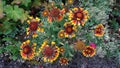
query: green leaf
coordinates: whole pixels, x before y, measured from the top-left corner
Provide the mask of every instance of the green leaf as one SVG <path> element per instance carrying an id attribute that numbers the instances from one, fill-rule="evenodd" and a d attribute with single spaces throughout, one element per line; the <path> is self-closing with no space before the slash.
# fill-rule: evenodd
<path id="1" fill-rule="evenodd" d="M 7 17 L 12 18 L 12 13 L 13 9 L 11 5 L 6 5 L 4 8 L 5 14 L 6 12 Z"/>
<path id="2" fill-rule="evenodd" d="M 13 39 L 9 37 L 6 37 L 1 40 L 5 41 L 9 41 L 13 40 Z"/>
<path id="3" fill-rule="evenodd" d="M 120 8 L 119 10 L 120 6 L 120 5 L 115 4 L 117 5 L 115 5 L 116 7 L 112 12 L 113 15 L 120 16 Z"/>
<path id="4" fill-rule="evenodd" d="M 5 50 L 10 53 L 14 56 L 20 55 L 19 54 L 19 47 L 11 45 L 9 45 L 5 47 Z"/>
<path id="5" fill-rule="evenodd" d="M 32 6 L 37 7 L 41 5 L 41 1 L 40 0 L 36 0 L 34 1 Z"/>
<path id="6" fill-rule="evenodd" d="M 69 46 L 67 42 L 64 46 L 65 50 L 64 56 L 68 58 L 74 57 L 73 56 L 74 52 L 73 54 L 74 50 L 71 46 L 70 44 Z"/>
<path id="7" fill-rule="evenodd" d="M 18 7 L 17 5 L 13 6 L 9 5 L 6 5 L 4 8 L 4 10 L 6 14 L 6 15 L 9 19 L 13 19 L 15 21 L 21 20 L 21 22 L 23 22 L 27 19 L 28 15 L 28 13 L 23 10 L 23 9 Z"/>
<path id="8" fill-rule="evenodd" d="M 11 4 L 21 4 L 25 6 L 25 7 L 29 7 L 28 6 L 31 1 L 32 0 L 13 0 Z M 39 0 L 34 0 L 37 1 Z"/>
<path id="9" fill-rule="evenodd" d="M 28 6 L 31 1 L 32 0 L 21 0 L 22 5 L 23 5 L 27 7 L 28 7 Z"/>
<path id="10" fill-rule="evenodd" d="M 12 32 L 12 25 L 15 25 L 13 23 L 7 22 L 3 22 L 3 26 L 2 24 L 0 31 L 4 34 L 8 34 Z M 9 25 L 8 26 L 8 24 L 9 24 Z"/>
<path id="11" fill-rule="evenodd" d="M 0 55 L 3 51 L 3 47 L 0 47 Z"/>
<path id="12" fill-rule="evenodd" d="M 116 32 L 119 28 L 119 25 L 116 20 L 117 19 L 114 19 L 109 22 L 111 22 L 111 26 Z"/>
<path id="13" fill-rule="evenodd" d="M 3 33 L 6 35 L 11 33 L 13 31 L 10 29 L 7 30 Z"/>
<path id="14" fill-rule="evenodd" d="M 3 4 L 1 3 L 4 3 L 0 0 L 0 19 L 3 18 Z"/>
<path id="15" fill-rule="evenodd" d="M 12 59 L 15 60 L 17 59 L 17 56 L 12 56 Z"/>
<path id="16" fill-rule="evenodd" d="M 6 45 L 5 50 L 11 54 L 13 60 L 16 60 L 19 55 L 19 48 L 15 46 L 11 45 L 8 46 L 7 47 Z"/>

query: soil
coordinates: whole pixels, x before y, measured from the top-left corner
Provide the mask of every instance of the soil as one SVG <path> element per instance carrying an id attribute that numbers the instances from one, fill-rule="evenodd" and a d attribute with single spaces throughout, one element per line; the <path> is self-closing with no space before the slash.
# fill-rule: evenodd
<path id="1" fill-rule="evenodd" d="M 5 59 L 0 59 L 0 68 L 120 68 L 120 66 L 117 62 L 116 58 L 115 57 L 111 58 L 105 58 L 107 57 L 101 58 L 97 57 L 99 56 L 90 57 L 92 58 L 87 58 L 80 54 L 81 53 L 76 53 L 73 58 L 72 61 L 70 61 L 68 65 L 64 66 L 61 66 L 59 63 L 59 61 L 54 62 L 53 64 L 49 63 L 45 63 L 40 65 L 32 65 L 26 62 L 22 63 L 23 62 L 13 61 L 7 60 L 4 58 Z"/>

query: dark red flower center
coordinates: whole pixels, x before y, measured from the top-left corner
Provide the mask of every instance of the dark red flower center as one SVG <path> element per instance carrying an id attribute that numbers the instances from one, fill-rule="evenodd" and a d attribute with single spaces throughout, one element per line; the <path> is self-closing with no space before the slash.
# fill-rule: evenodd
<path id="1" fill-rule="evenodd" d="M 54 17 L 58 17 L 60 14 L 60 10 L 56 8 L 53 8 L 50 12 L 50 16 Z"/>
<path id="2" fill-rule="evenodd" d="M 74 30 L 73 31 L 73 27 L 74 26 L 70 25 L 66 27 L 65 26 L 65 30 L 67 34 L 72 34 Z"/>
<path id="3" fill-rule="evenodd" d="M 74 15 L 74 19 L 78 19 L 77 18 L 81 20 L 85 17 L 84 16 L 82 12 L 76 12 Z"/>
<path id="4" fill-rule="evenodd" d="M 67 63 L 67 59 L 62 58 L 61 61 L 63 63 Z"/>
<path id="5" fill-rule="evenodd" d="M 103 29 L 100 27 L 98 28 L 96 28 L 95 33 L 97 34 L 101 34 Z"/>
<path id="6" fill-rule="evenodd" d="M 46 47 L 44 51 L 43 52 L 44 55 L 47 56 L 52 56 L 54 51 L 51 47 Z"/>
<path id="7" fill-rule="evenodd" d="M 36 31 L 38 27 L 38 22 L 31 22 L 30 25 L 30 30 L 32 31 Z"/>
<path id="8" fill-rule="evenodd" d="M 29 45 L 25 46 L 23 49 L 23 53 L 27 54 L 31 53 L 32 49 Z"/>
<path id="9" fill-rule="evenodd" d="M 81 18 L 82 16 L 82 14 L 81 13 L 77 13 L 77 17 Z"/>
<path id="10" fill-rule="evenodd" d="M 91 48 L 86 48 L 85 53 L 88 54 L 93 54 L 94 52 L 95 51 Z"/>

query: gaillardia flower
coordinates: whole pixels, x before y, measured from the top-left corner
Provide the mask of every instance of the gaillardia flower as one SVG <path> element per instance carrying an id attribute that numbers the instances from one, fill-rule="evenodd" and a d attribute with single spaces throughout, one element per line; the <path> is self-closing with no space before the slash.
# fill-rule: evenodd
<path id="1" fill-rule="evenodd" d="M 59 61 L 60 64 L 63 65 L 67 65 L 68 63 L 68 59 L 63 57 L 61 57 Z"/>
<path id="2" fill-rule="evenodd" d="M 96 53 L 96 49 L 94 49 L 94 48 L 90 46 L 86 46 L 84 50 L 82 52 L 84 56 L 89 57 L 93 57 Z"/>
<path id="3" fill-rule="evenodd" d="M 82 24 L 83 27 L 85 23 L 88 19 L 89 18 L 88 14 L 88 11 L 83 9 L 84 8 L 80 8 L 76 7 L 78 8 L 73 8 L 73 9 L 69 11 L 69 20 L 72 20 L 72 23 L 76 25 L 78 25 Z"/>
<path id="4" fill-rule="evenodd" d="M 65 32 L 65 37 L 71 37 L 69 38 L 75 37 L 75 32 L 77 31 L 76 28 L 78 28 L 74 25 L 68 22 L 67 21 L 64 25 L 65 30 L 64 28 Z"/>
<path id="5" fill-rule="evenodd" d="M 54 42 L 54 46 L 53 44 L 49 45 L 48 44 L 47 42 L 44 42 L 39 49 L 39 51 L 43 56 L 43 61 L 46 62 L 51 62 L 51 63 L 57 59 L 59 55 L 59 50 L 58 45 L 57 47 Z"/>
<path id="6" fill-rule="evenodd" d="M 42 13 L 43 16 L 48 16 L 49 12 L 48 10 L 44 10 Z"/>
<path id="7" fill-rule="evenodd" d="M 54 7 L 53 8 L 49 10 L 48 19 L 49 22 L 56 21 L 61 21 L 63 19 L 63 15 L 65 12 L 64 8 L 63 10 L 58 9 L 60 8 Z"/>
<path id="8" fill-rule="evenodd" d="M 65 48 L 64 47 L 60 47 L 59 49 L 60 53 L 64 54 L 63 53 L 65 52 Z"/>
<path id="9" fill-rule="evenodd" d="M 32 33 L 32 37 L 37 37 L 38 35 L 37 36 L 37 31 L 40 32 L 44 32 L 44 29 L 39 27 L 43 26 L 41 25 L 43 24 L 38 22 L 40 22 L 40 20 L 37 16 L 35 19 L 33 17 L 29 17 L 30 19 L 31 20 L 27 20 L 27 22 L 29 25 L 29 27 L 27 29 L 27 35 L 31 35 Z"/>
<path id="10" fill-rule="evenodd" d="M 104 35 L 104 26 L 102 24 L 98 24 L 95 29 L 94 32 L 95 36 L 96 36 L 100 37 Z"/>
<path id="11" fill-rule="evenodd" d="M 30 42 L 30 40 L 26 40 L 28 41 L 23 42 L 21 46 L 19 47 L 21 48 L 20 53 L 23 59 L 30 60 L 34 58 L 36 46 L 36 43 L 33 43 L 31 47 Z"/>
<path id="12" fill-rule="evenodd" d="M 65 31 L 64 30 L 60 30 L 58 33 L 58 38 L 64 38 L 65 36 Z"/>
<path id="13" fill-rule="evenodd" d="M 75 0 L 68 0 L 68 4 L 72 4 L 74 1 Z"/>

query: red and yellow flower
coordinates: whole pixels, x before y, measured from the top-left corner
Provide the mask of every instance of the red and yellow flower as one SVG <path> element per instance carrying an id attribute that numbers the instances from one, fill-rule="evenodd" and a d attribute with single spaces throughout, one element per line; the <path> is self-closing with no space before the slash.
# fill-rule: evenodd
<path id="1" fill-rule="evenodd" d="M 20 53 L 23 59 L 30 60 L 34 58 L 36 46 L 36 43 L 33 43 L 31 47 L 30 42 L 30 40 L 26 40 L 28 41 L 23 42 L 21 46 L 19 47 L 21 48 Z"/>
<path id="2" fill-rule="evenodd" d="M 42 13 L 43 16 L 48 16 L 49 12 L 48 10 L 44 10 Z"/>
<path id="3" fill-rule="evenodd" d="M 82 24 L 83 27 L 85 23 L 88 19 L 90 17 L 88 15 L 88 11 L 83 9 L 84 8 L 77 8 L 79 7 L 75 8 L 77 7 L 73 8 L 73 9 L 69 11 L 69 20 L 72 20 L 72 23 L 76 25 L 78 25 Z"/>
<path id="4" fill-rule="evenodd" d="M 64 25 L 65 30 L 64 28 L 65 32 L 65 37 L 71 37 L 69 38 L 75 37 L 75 33 L 77 30 L 76 29 L 77 27 L 69 22 L 66 22 Z"/>
<path id="5" fill-rule="evenodd" d="M 39 51 L 43 56 L 43 61 L 46 62 L 51 62 L 51 63 L 57 59 L 59 55 L 59 47 L 54 44 L 56 43 L 51 43 L 51 45 L 48 45 L 48 42 L 44 41 L 46 42 L 43 42 L 43 43 L 39 49 Z"/>
<path id="6" fill-rule="evenodd" d="M 58 33 L 58 38 L 64 38 L 65 36 L 65 31 L 64 30 L 60 30 Z"/>
<path id="7" fill-rule="evenodd" d="M 96 49 L 94 49 L 94 48 L 90 46 L 86 46 L 84 50 L 82 52 L 84 56 L 89 57 L 93 57 L 96 53 Z"/>
<path id="8" fill-rule="evenodd" d="M 74 1 L 75 0 L 68 0 L 68 4 L 72 4 Z"/>
<path id="9" fill-rule="evenodd" d="M 53 7 L 53 8 L 49 10 L 48 19 L 49 22 L 56 21 L 61 21 L 63 19 L 63 15 L 65 12 L 65 10 L 64 9 L 60 10 L 59 8 L 55 7 Z"/>
<path id="10" fill-rule="evenodd" d="M 67 65 L 68 63 L 68 59 L 64 57 L 61 57 L 59 61 L 60 64 L 63 65 Z"/>
<path id="11" fill-rule="evenodd" d="M 100 37 L 104 35 L 105 31 L 104 33 L 104 26 L 102 24 L 98 24 L 95 29 L 94 32 L 95 36 L 96 36 Z"/>
<path id="12" fill-rule="evenodd" d="M 37 37 L 38 35 L 37 36 L 37 31 L 40 32 L 44 32 L 44 29 L 39 27 L 43 26 L 41 25 L 43 24 L 38 22 L 40 22 L 40 19 L 38 17 L 34 18 L 33 17 L 29 17 L 29 21 L 28 19 L 27 22 L 29 25 L 29 27 L 25 29 L 27 29 L 27 35 L 31 35 L 32 33 L 32 37 Z"/>
<path id="13" fill-rule="evenodd" d="M 59 51 L 61 51 L 59 52 L 63 54 L 65 52 L 65 48 L 64 47 L 60 47 Z"/>

